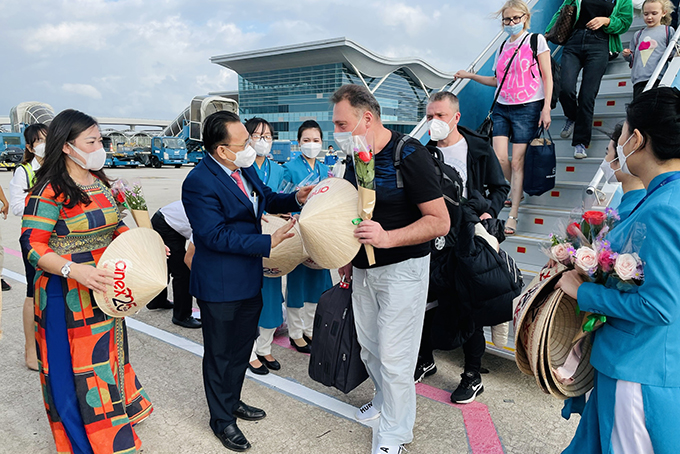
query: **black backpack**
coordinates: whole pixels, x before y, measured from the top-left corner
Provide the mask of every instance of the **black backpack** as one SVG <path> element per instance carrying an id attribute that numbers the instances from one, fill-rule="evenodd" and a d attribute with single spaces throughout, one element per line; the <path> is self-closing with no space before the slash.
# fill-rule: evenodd
<path id="1" fill-rule="evenodd" d="M 358 343 L 352 307 L 352 295 L 351 284 L 341 282 L 322 294 L 318 302 L 314 320 L 314 341 L 311 345 L 311 353 L 308 371 L 310 378 L 325 385 L 334 387 L 346 394 L 361 384 L 368 378 L 368 374 L 360 356 L 361 347 Z"/>
<path id="2" fill-rule="evenodd" d="M 461 177 L 455 169 L 445 163 L 441 151 L 435 146 L 428 145 L 426 147 L 432 158 L 435 168 L 436 177 L 438 178 L 444 199 L 450 216 L 451 226 L 448 234 L 444 237 L 440 237 L 434 240 L 432 245 L 434 250 L 440 250 L 446 247 L 450 247 L 455 244 L 456 236 L 462 219 L 461 200 L 463 189 L 463 183 Z M 393 152 L 393 160 L 396 171 L 397 188 L 403 188 L 403 180 L 400 169 L 401 159 L 401 154 L 404 146 L 408 141 L 412 140 L 420 145 L 420 142 L 408 135 L 402 135 L 398 140 Z"/>
<path id="3" fill-rule="evenodd" d="M 553 83 L 553 87 L 551 101 L 551 109 L 555 109 L 559 99 L 559 95 L 561 87 L 561 69 L 560 65 L 551 54 L 550 58 Z M 530 38 L 530 43 L 535 63 L 535 65 L 539 72 L 539 75 L 542 79 L 542 74 L 538 60 L 538 34 L 533 34 Z"/>

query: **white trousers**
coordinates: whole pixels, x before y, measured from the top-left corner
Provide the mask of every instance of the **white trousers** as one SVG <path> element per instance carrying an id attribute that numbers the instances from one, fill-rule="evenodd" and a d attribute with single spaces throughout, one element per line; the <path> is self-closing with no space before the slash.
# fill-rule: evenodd
<path id="1" fill-rule="evenodd" d="M 416 394 L 413 376 L 422 332 L 429 278 L 430 255 L 368 270 L 353 268 L 353 307 L 358 339 L 361 346 L 361 357 L 375 386 L 376 392 L 373 402 L 376 409 L 382 411 L 377 436 L 373 438 L 379 446 L 394 445 L 412 442 L 416 412 Z"/>
<path id="2" fill-rule="evenodd" d="M 614 454 L 653 454 L 654 452 L 650 437 L 645 422 L 645 412 L 641 384 L 617 379 L 616 388 L 613 430 L 611 440 Z"/>
<path id="3" fill-rule="evenodd" d="M 276 328 L 270 329 L 266 329 L 259 326 L 259 334 L 253 346 L 251 354 L 250 362 L 251 362 L 257 359 L 256 355 L 265 356 L 271 354 L 271 345 L 273 341 Z"/>
<path id="4" fill-rule="evenodd" d="M 289 337 L 293 339 L 299 339 L 303 337 L 303 334 L 310 338 L 313 338 L 313 325 L 317 304 L 305 302 L 303 308 L 295 308 L 287 307 L 287 318 Z"/>

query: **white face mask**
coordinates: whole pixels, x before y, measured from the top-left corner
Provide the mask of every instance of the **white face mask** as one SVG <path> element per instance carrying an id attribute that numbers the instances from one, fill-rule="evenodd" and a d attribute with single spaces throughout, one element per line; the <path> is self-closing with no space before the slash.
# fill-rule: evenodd
<path id="1" fill-rule="evenodd" d="M 606 157 L 600 165 L 600 168 L 603 172 L 606 183 L 613 183 L 617 181 L 616 179 L 615 172 L 619 170 L 614 170 L 611 166 L 612 163 L 618 160 L 618 158 L 614 158 L 614 160 L 607 162 Z"/>
<path id="2" fill-rule="evenodd" d="M 102 169 L 105 163 L 106 159 L 106 153 L 103 147 L 89 153 L 85 153 L 70 143 L 68 143 L 72 150 L 78 154 L 85 162 L 83 164 L 79 159 L 74 158 L 72 154 L 68 155 L 73 161 L 84 169 L 97 171 Z"/>
<path id="3" fill-rule="evenodd" d="M 620 164 L 620 168 L 623 173 L 630 175 L 632 175 L 628 167 L 626 162 L 627 158 L 638 150 L 634 150 L 627 155 L 625 155 L 624 148 L 626 144 L 630 141 L 633 136 L 632 134 L 623 145 L 617 145 L 616 151 L 618 160 Z"/>
<path id="4" fill-rule="evenodd" d="M 34 147 L 33 151 L 35 155 L 36 156 L 40 158 L 44 158 L 45 154 L 45 143 L 43 142 Z"/>
<path id="5" fill-rule="evenodd" d="M 264 139 L 260 139 L 252 145 L 258 157 L 259 156 L 266 156 L 268 155 L 270 151 L 272 146 L 272 142 L 268 142 Z"/>
<path id="6" fill-rule="evenodd" d="M 243 151 L 238 152 L 234 152 L 228 148 L 226 148 L 237 156 L 234 160 L 224 157 L 229 161 L 239 168 L 246 168 L 251 166 L 255 160 L 257 154 L 255 150 L 252 146 L 248 145 Z"/>
<path id="7" fill-rule="evenodd" d="M 451 121 L 455 118 L 455 114 L 448 123 L 438 119 L 431 119 L 428 125 L 430 133 L 430 136 L 433 141 L 438 141 L 446 139 L 450 135 L 451 131 L 450 126 Z"/>
<path id="8" fill-rule="evenodd" d="M 303 155 L 310 159 L 316 158 L 319 154 L 322 148 L 322 144 L 317 142 L 309 142 L 301 145 L 301 151 Z"/>
<path id="9" fill-rule="evenodd" d="M 357 124 L 351 132 L 334 132 L 334 140 L 340 149 L 347 155 L 351 155 L 353 150 L 351 150 L 353 143 L 352 136 L 361 122 L 362 115 L 357 123 Z"/>

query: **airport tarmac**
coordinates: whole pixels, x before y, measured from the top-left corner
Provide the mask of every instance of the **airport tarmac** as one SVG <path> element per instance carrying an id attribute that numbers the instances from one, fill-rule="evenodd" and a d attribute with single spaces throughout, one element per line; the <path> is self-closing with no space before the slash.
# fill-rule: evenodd
<path id="1" fill-rule="evenodd" d="M 410 454 L 547 454 L 560 453 L 573 437 L 579 419 L 576 415 L 566 422 L 560 415 L 562 402 L 540 392 L 533 377 L 523 376 L 512 361 L 486 353 L 482 365 L 491 371 L 483 376 L 484 391 L 472 405 L 452 405 L 448 398 L 459 382 L 463 363 L 462 351 L 436 352 L 438 372 L 417 385 L 417 414 L 413 442 L 406 446 Z M 260 422 L 239 421 L 239 426 L 252 444 L 249 453 L 331 454 L 348 453 L 371 454 L 372 427 L 353 420 L 354 409 L 372 398 L 373 388 L 369 380 L 347 395 L 312 381 L 307 374 L 308 357 L 291 349 L 284 333 L 275 340 L 272 353 L 282 364 L 282 370 L 263 376 L 247 375 L 242 398 L 246 403 L 265 409 L 268 416 Z M 202 331 L 182 328 L 171 324 L 171 310 L 145 310 L 128 320 L 130 360 L 154 406 L 152 415 L 136 427 L 144 453 L 228 453 L 210 430 L 201 372 Z M 39 374 L 24 367 L 21 315 L 26 286 L 19 248 L 20 218 L 10 215 L 6 221 L 0 220 L 0 230 L 5 251 L 4 279 L 14 287 L 3 294 L 2 327 L 4 333 L 0 343 L 0 453 L 54 453 L 55 448 L 40 392 Z M 182 180 L 193 167 L 186 166 L 180 169 L 168 168 L 108 169 L 107 174 L 113 178 L 141 179 L 151 216 L 159 208 L 180 198 Z M 0 184 L 7 195 L 11 172 L 0 172 Z"/>

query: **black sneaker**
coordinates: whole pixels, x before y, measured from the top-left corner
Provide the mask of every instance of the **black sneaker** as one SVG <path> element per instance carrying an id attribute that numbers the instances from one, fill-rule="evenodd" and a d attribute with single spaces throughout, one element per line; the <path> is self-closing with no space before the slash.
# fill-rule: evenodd
<path id="1" fill-rule="evenodd" d="M 8 291 L 12 289 L 12 287 L 3 279 L 1 279 L 1 287 L 2 291 Z"/>
<path id="2" fill-rule="evenodd" d="M 414 375 L 414 379 L 415 383 L 419 383 L 424 378 L 433 375 L 438 371 L 434 362 L 435 361 L 429 362 L 421 362 L 419 361 L 416 366 L 416 369 Z"/>
<path id="3" fill-rule="evenodd" d="M 482 393 L 484 389 L 482 383 L 481 377 L 478 373 L 467 371 L 461 374 L 461 382 L 451 396 L 451 400 L 453 403 L 464 404 L 470 403 L 474 401 L 477 395 Z"/>

